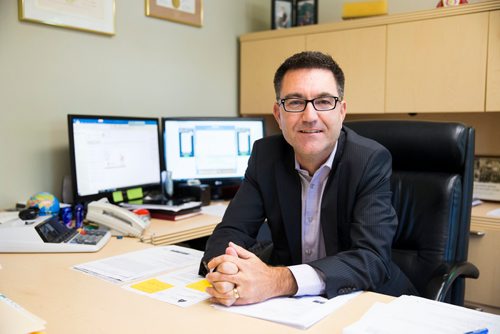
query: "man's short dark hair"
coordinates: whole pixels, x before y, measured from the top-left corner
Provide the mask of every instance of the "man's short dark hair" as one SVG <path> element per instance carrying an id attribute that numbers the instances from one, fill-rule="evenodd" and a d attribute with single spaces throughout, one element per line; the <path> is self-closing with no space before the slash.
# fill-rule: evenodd
<path id="1" fill-rule="evenodd" d="M 284 61 L 277 70 L 274 77 L 274 86 L 277 100 L 281 99 L 280 94 L 282 81 L 286 73 L 291 70 L 302 69 L 323 69 L 330 70 L 333 74 L 336 81 L 339 97 L 342 101 L 344 94 L 344 84 L 345 80 L 343 72 L 339 65 L 335 62 L 331 56 L 317 51 L 305 51 L 293 55 Z"/>

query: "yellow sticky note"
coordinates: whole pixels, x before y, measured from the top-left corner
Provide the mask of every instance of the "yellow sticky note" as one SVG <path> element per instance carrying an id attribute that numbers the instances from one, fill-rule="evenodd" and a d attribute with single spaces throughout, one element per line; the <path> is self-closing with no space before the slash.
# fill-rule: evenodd
<path id="1" fill-rule="evenodd" d="M 173 286 L 173 285 L 163 282 L 157 279 L 153 278 L 136 284 L 131 285 L 131 287 L 140 291 L 147 293 L 154 293 L 174 287 Z"/>
<path id="2" fill-rule="evenodd" d="M 186 287 L 189 288 L 203 292 L 205 292 L 205 291 L 207 287 L 211 287 L 211 284 L 205 279 L 203 279 L 198 281 L 187 285 Z"/>

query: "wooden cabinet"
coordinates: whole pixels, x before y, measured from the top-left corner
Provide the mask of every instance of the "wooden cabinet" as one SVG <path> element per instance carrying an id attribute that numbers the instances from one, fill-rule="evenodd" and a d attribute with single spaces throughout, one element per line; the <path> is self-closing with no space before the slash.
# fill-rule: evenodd
<path id="1" fill-rule="evenodd" d="M 500 112 L 500 1 L 486 1 L 473 4 L 410 13 L 400 14 L 246 34 L 240 37 L 240 114 L 271 114 L 275 98 L 272 82 L 275 70 L 284 59 L 301 50 L 319 50 L 331 54 L 344 70 L 346 75 L 346 99 L 349 113 L 357 114 L 430 113 L 465 113 L 491 111 Z"/>
<path id="2" fill-rule="evenodd" d="M 275 71 L 285 58 L 295 53 L 305 50 L 305 36 L 294 36 L 283 38 L 274 38 L 245 42 L 241 42 L 240 72 L 240 114 L 272 114 L 273 104 L 276 100 L 273 83 L 274 75 Z"/>
<path id="3" fill-rule="evenodd" d="M 500 11 L 490 12 L 490 17 L 488 58 L 486 94 L 486 111 L 500 111 Z"/>
<path id="4" fill-rule="evenodd" d="M 328 33 L 314 34 L 306 36 L 306 46 L 307 50 L 321 51 L 330 54 L 339 64 L 342 68 L 346 77 L 345 90 L 345 97 L 348 113 L 384 113 L 385 79 L 386 37 L 386 26 L 379 26 L 366 28 L 338 31 Z"/>
<path id="5" fill-rule="evenodd" d="M 474 304 L 485 308 L 489 311 L 500 314 L 500 235 L 500 217 L 494 217 L 486 214 L 495 209 L 500 209 L 500 203 L 485 203 L 472 209 L 471 231 L 469 242 L 469 253 L 468 260 L 477 266 L 480 272 L 478 280 L 468 279 L 466 281 L 465 300 L 467 304 Z"/>
<path id="6" fill-rule="evenodd" d="M 396 24 L 388 25 L 387 58 L 387 87 L 386 112 L 391 113 L 452 112 L 479 112 L 484 110 L 488 29 L 488 12 Z"/>

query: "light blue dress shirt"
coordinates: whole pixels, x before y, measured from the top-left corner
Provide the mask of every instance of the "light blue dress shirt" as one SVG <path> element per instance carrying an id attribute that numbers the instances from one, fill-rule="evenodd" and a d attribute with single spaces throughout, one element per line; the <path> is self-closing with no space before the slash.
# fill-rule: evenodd
<path id="1" fill-rule="evenodd" d="M 302 229 L 302 263 L 305 264 L 290 266 L 288 267 L 291 271 L 297 283 L 298 289 L 296 296 L 305 295 L 319 295 L 325 292 L 325 283 L 321 273 L 306 263 L 325 257 L 326 254 L 323 235 L 320 222 L 322 195 L 332 167 L 333 161 L 337 148 L 337 143 L 332 152 L 327 160 L 311 177 L 306 170 L 301 168 L 296 158 L 295 161 L 295 168 L 299 175 L 301 181 L 302 217 L 301 223 Z"/>

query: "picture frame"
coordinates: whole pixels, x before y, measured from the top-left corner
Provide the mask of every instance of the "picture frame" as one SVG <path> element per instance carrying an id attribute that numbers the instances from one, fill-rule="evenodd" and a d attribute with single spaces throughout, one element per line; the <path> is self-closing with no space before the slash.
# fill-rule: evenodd
<path id="1" fill-rule="evenodd" d="M 474 163 L 474 184 L 473 197 L 484 200 L 500 201 L 500 157 L 490 156 L 476 156 Z"/>
<path id="2" fill-rule="evenodd" d="M 295 26 L 302 26 L 314 24 L 318 24 L 318 0 L 296 0 L 295 7 Z"/>
<path id="3" fill-rule="evenodd" d="M 295 8 L 293 0 L 271 0 L 271 13 L 272 11 L 271 20 L 271 25 L 272 29 L 284 29 L 294 27 Z"/>
<path id="4" fill-rule="evenodd" d="M 18 0 L 18 8 L 19 20 L 44 24 L 59 27 L 113 36 L 115 33 L 115 0 L 93 0 L 92 2 L 81 0 L 66 1 L 50 0 Z"/>
<path id="5" fill-rule="evenodd" d="M 202 27 L 203 23 L 203 0 L 145 0 L 146 16 L 173 21 L 173 22 L 185 24 L 197 27 Z"/>

